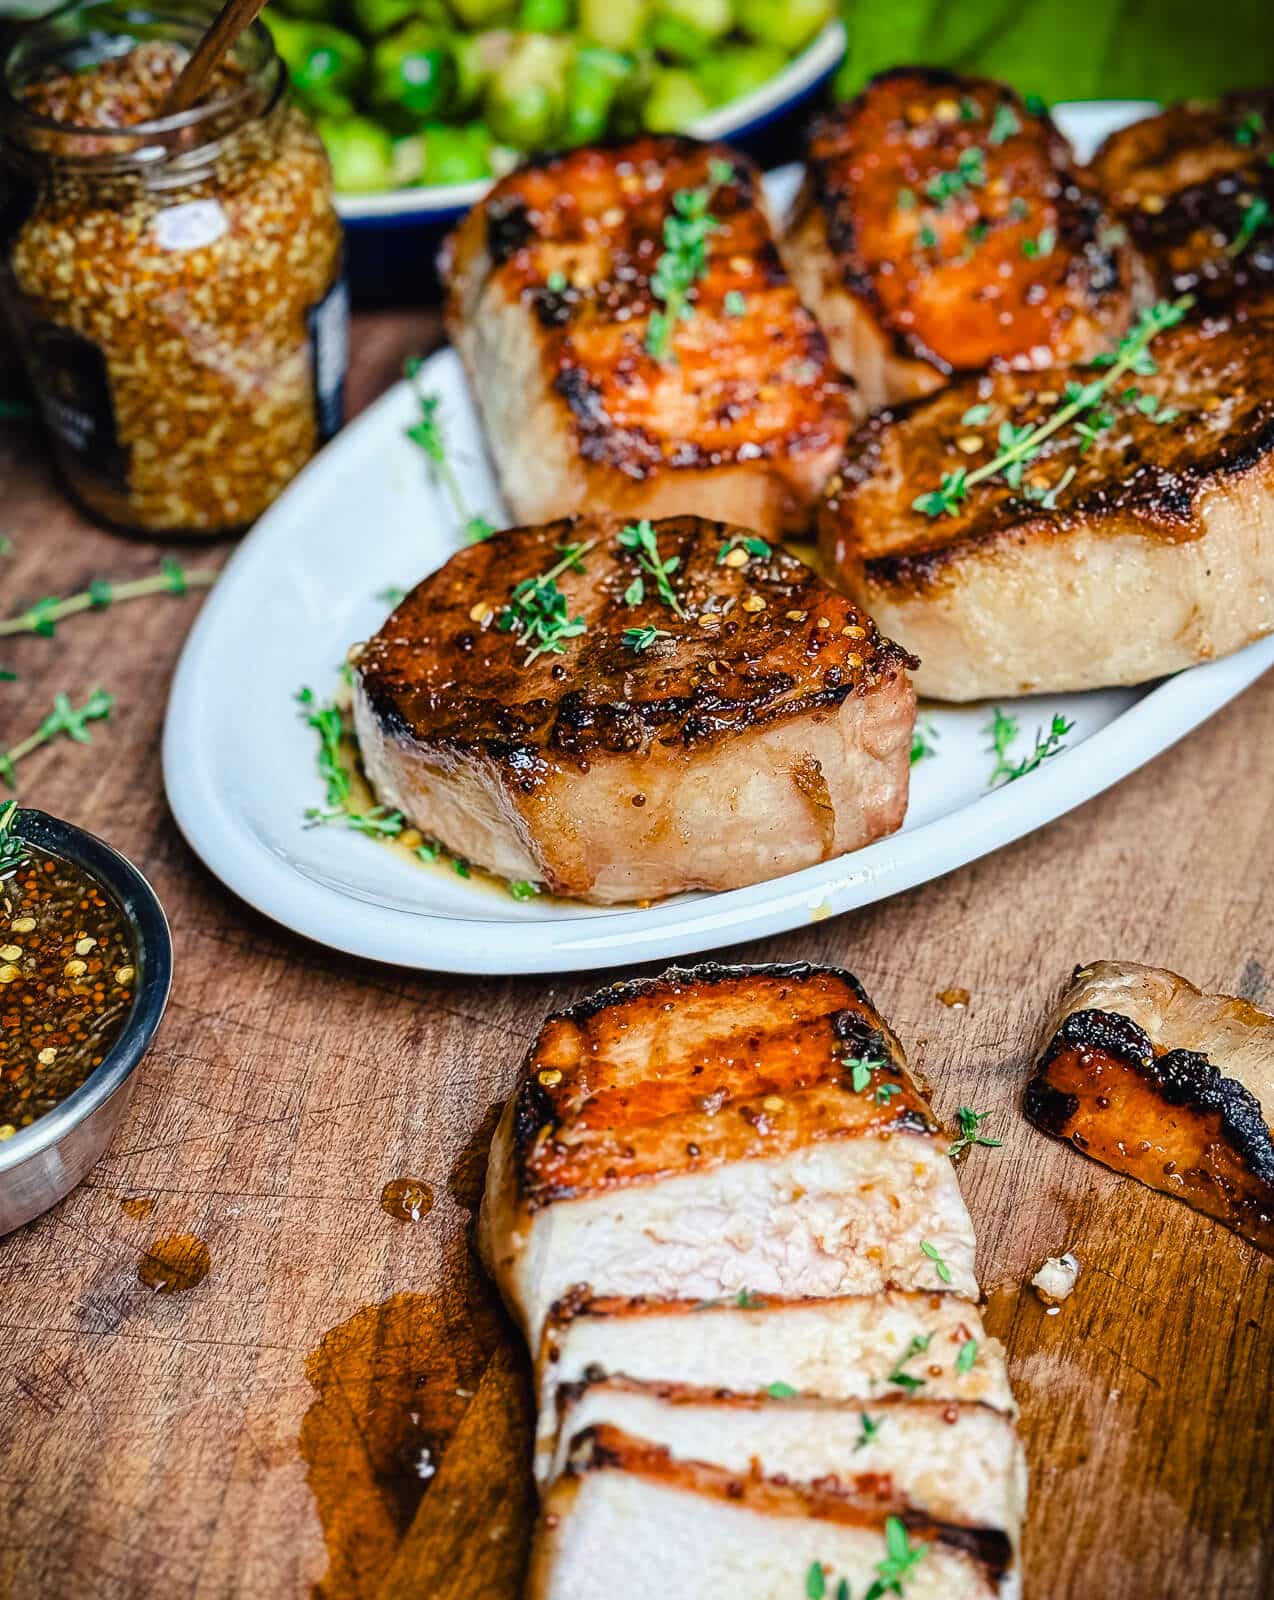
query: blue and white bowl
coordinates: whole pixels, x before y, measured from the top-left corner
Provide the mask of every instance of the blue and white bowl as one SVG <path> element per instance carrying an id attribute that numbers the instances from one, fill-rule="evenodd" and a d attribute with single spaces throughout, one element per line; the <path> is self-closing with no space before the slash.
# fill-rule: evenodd
<path id="1" fill-rule="evenodd" d="M 346 228 L 349 278 L 355 299 L 364 304 L 408 303 L 431 299 L 436 292 L 434 257 L 446 231 L 487 192 L 491 179 L 458 185 L 408 187 L 377 194 L 338 196 L 337 208 Z M 843 24 L 834 20 L 778 75 L 751 93 L 698 119 L 686 131 L 699 138 L 727 140 L 767 164 L 791 158 L 796 152 L 795 134 L 809 102 L 830 79 L 845 52 L 846 36 Z"/>

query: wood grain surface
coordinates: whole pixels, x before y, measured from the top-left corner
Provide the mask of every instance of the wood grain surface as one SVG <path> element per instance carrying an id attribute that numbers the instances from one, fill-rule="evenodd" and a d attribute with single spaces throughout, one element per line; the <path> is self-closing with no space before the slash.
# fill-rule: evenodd
<path id="1" fill-rule="evenodd" d="M 33 728 L 59 689 L 79 698 L 99 683 L 119 698 L 88 749 L 61 742 L 22 763 L 22 798 L 96 830 L 132 857 L 155 884 L 172 921 L 177 965 L 172 1005 L 109 1155 L 58 1209 L 0 1242 L 0 1595 L 155 1599 L 324 1595 L 330 1600 L 513 1600 L 531 1507 L 525 1468 L 529 1412 L 521 1353 L 472 1256 L 471 1230 L 493 1118 L 538 1021 L 606 977 L 462 980 L 378 968 L 300 941 L 240 905 L 191 855 L 165 809 L 158 756 L 167 682 L 199 597 L 162 597 L 69 620 L 55 637 L 0 641 L 0 662 L 21 676 L 0 686 L 0 746 Z M 1165 964 L 1200 982 L 1265 1000 L 1274 936 L 1274 680 L 1269 679 L 1122 786 L 996 856 L 880 905 L 729 953 L 736 958 L 831 961 L 851 967 L 895 1026 L 948 1117 L 962 1103 L 989 1110 L 1002 1150 L 975 1150 L 963 1167 L 993 1332 L 1006 1340 L 1033 1477 L 1025 1569 L 1030 1600 L 1239 1600 L 1274 1588 L 1271 1263 L 1187 1208 L 1120 1179 L 1028 1128 L 1019 1107 L 1037 1029 L 1075 962 L 1103 956 Z M 91 530 L 60 498 L 33 432 L 8 423 L 0 430 L 0 528 L 15 544 L 0 564 L 3 611 L 106 577 L 153 572 L 159 551 Z M 362 405 L 437 336 L 429 316 L 392 314 L 355 324 L 353 402 Z M 212 1270 L 194 1290 L 160 1296 L 138 1281 L 138 1259 L 155 1238 L 176 1233 L 206 1242 Z M 1074 1297 L 1053 1317 L 1019 1286 L 1044 1256 L 1072 1248 L 1085 1268 Z M 378 1203 L 385 1182 L 407 1175 L 430 1183 L 435 1204 L 417 1224 L 394 1219 Z M 947 1010 L 936 994 L 954 985 L 971 991 L 967 1010 Z"/>

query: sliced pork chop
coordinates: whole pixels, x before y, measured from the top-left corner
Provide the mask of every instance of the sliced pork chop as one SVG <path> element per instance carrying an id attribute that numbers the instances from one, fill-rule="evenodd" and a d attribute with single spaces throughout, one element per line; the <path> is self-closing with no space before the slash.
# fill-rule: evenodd
<path id="1" fill-rule="evenodd" d="M 691 888 L 724 889 L 761 881 L 852 850 L 899 827 L 905 811 L 915 707 L 906 654 L 880 637 L 871 621 L 794 558 L 737 528 L 689 517 L 636 526 L 615 518 L 585 518 L 510 531 L 461 551 L 411 592 L 375 636 L 355 652 L 354 720 L 365 767 L 380 800 L 452 851 L 507 879 L 540 882 L 555 892 L 601 903 L 657 898 Z M 553 649 L 541 650 L 521 619 L 549 611 L 567 625 Z M 659 557 L 625 543 L 644 529 Z M 661 599 L 657 563 L 671 599 Z"/>
<path id="2" fill-rule="evenodd" d="M 1033 111 L 1007 86 L 939 71 L 903 68 L 878 76 L 855 100 L 828 112 L 815 123 L 809 144 L 807 180 L 784 244 L 784 255 L 799 291 L 827 332 L 833 355 L 871 407 L 932 392 L 956 375 L 1000 362 L 1031 368 L 1088 357 L 1125 328 L 1146 277 L 1127 245 L 1115 241 L 1100 200 L 1072 164 L 1070 148 L 1043 111 Z"/>
<path id="3" fill-rule="evenodd" d="M 1082 368 L 1054 376 L 1001 373 L 961 383 L 928 400 L 878 414 L 852 438 L 842 471 L 830 482 L 819 533 L 831 576 L 923 662 L 915 678 L 922 695 L 956 701 L 1139 683 L 1234 651 L 1274 628 L 1274 320 L 1255 314 L 1245 319 L 1184 322 L 1154 336 L 1148 352 L 1156 370 L 1119 376 L 1103 400 L 1043 441 L 1015 488 L 1000 471 L 969 488 L 948 513 L 928 514 L 914 504 L 955 472 L 971 473 L 995 460 L 1007 431 L 1036 427 L 1057 416 L 1071 384 L 1087 385 L 1104 369 Z"/>
<path id="4" fill-rule="evenodd" d="M 578 150 L 536 160 L 501 180 L 459 226 L 443 255 L 448 328 L 477 396 L 506 503 L 519 521 L 543 521 L 588 507 L 650 518 L 695 512 L 738 522 L 770 535 L 802 530 L 848 431 L 851 404 L 816 323 L 801 303 L 779 260 L 754 165 L 727 147 L 679 138 L 644 138 L 622 147 Z M 693 234 L 678 259 L 699 260 L 680 316 L 653 293 L 671 229 Z M 652 334 L 652 315 L 671 319 L 664 348 Z"/>
<path id="5" fill-rule="evenodd" d="M 1211 309 L 1224 308 L 1239 296 L 1274 291 L 1274 88 L 1231 93 L 1214 102 L 1189 102 L 1138 122 L 1109 136 L 1095 156 L 1091 169 L 1138 250 L 1155 273 L 1161 293 L 1172 296 L 1190 292 Z"/>
<path id="6" fill-rule="evenodd" d="M 1270 1125 L 1274 1117 L 1274 1018 L 1238 997 L 1204 993 L 1173 972 L 1126 963 L 1098 962 L 1079 970 L 1046 1029 L 1046 1042 L 1026 1093 L 1025 1114 L 1043 1131 L 1068 1141 L 1093 1158 L 1215 1218 L 1269 1254 L 1274 1254 L 1274 1153 Z"/>
<path id="7" fill-rule="evenodd" d="M 706 1464 L 674 1460 L 656 1446 L 603 1426 L 579 1436 L 568 1469 L 549 1492 L 533 1548 L 528 1583 L 531 1600 L 595 1600 L 598 1595 L 623 1595 L 624 1600 L 700 1600 L 706 1593 L 728 1595 L 734 1600 L 765 1600 L 821 1592 L 833 1597 L 843 1580 L 852 1596 L 864 1595 L 889 1557 L 904 1558 L 906 1600 L 962 1600 L 1003 1595 L 1013 1551 L 1003 1530 L 948 1524 L 917 1513 L 887 1481 L 877 1484 L 875 1495 L 858 1497 L 828 1486 L 798 1486 Z M 821 1571 L 823 1590 L 812 1587 L 812 1567 Z"/>
<path id="8" fill-rule="evenodd" d="M 900 1046 L 855 979 L 835 969 L 808 967 L 731 968 L 708 965 L 617 985 L 545 1022 L 494 1137 L 479 1233 L 485 1258 L 533 1349 L 538 1348 L 546 1316 L 566 1294 L 704 1300 L 750 1293 L 796 1299 L 947 1286 L 976 1299 L 973 1234 L 942 1134 L 905 1065 Z"/>
<path id="9" fill-rule="evenodd" d="M 714 1392 L 614 1380 L 586 1385 L 563 1406 L 557 1451 L 549 1466 L 552 1480 L 568 1469 L 574 1441 L 594 1428 L 612 1427 L 666 1449 L 675 1460 L 709 1462 L 735 1474 L 838 1487 L 856 1498 L 871 1497 L 886 1481 L 904 1501 L 940 1521 L 1002 1529 L 1016 1546 L 1025 1502 L 1023 1459 L 1012 1416 L 984 1404 L 905 1396 L 900 1392 L 867 1407 L 796 1396 L 721 1396 Z"/>

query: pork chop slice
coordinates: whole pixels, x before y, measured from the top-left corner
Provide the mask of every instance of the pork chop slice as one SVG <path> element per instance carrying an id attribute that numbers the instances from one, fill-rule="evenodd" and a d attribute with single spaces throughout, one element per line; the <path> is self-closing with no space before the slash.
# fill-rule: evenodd
<path id="1" fill-rule="evenodd" d="M 1232 92 L 1216 100 L 1179 104 L 1109 135 L 1093 159 L 1092 172 L 1141 255 L 1154 272 L 1160 293 L 1171 296 L 1192 293 L 1212 310 L 1225 309 L 1245 295 L 1274 291 L 1274 88 Z"/>
<path id="2" fill-rule="evenodd" d="M 999 373 L 958 384 L 927 400 L 877 414 L 851 440 L 842 469 L 830 482 L 819 533 L 830 576 L 878 619 L 880 626 L 922 658 L 916 686 L 927 697 L 959 701 L 1140 683 L 1231 652 L 1271 631 L 1274 620 L 1274 317 L 1254 306 L 1244 318 L 1183 321 L 1149 336 L 1140 365 L 1115 378 L 1107 393 L 1052 434 L 1013 472 L 998 470 L 966 488 L 960 479 L 994 463 L 1009 438 L 1052 422 L 1074 394 L 1110 369 L 1083 367 L 1048 375 Z M 1158 307 L 1146 330 L 1178 313 Z"/>
<path id="3" fill-rule="evenodd" d="M 1147 279 L 1128 243 L 1115 243 L 1101 200 L 1074 164 L 1069 146 L 1042 109 L 1032 109 L 1006 85 L 929 69 L 900 68 L 874 78 L 856 99 L 824 113 L 811 129 L 806 182 L 783 245 L 784 255 L 802 297 L 820 319 L 839 367 L 854 377 L 868 408 L 929 393 L 956 376 L 997 363 L 1033 369 L 1088 357 L 1125 328 Z"/>
<path id="4" fill-rule="evenodd" d="M 511 530 L 459 552 L 411 592 L 372 639 L 354 651 L 354 722 L 367 774 L 380 800 L 455 853 L 499 875 L 598 903 L 653 899 L 690 889 L 727 889 L 768 879 L 860 847 L 899 826 L 906 807 L 914 700 L 906 654 L 880 636 L 871 621 L 792 556 L 741 529 L 692 517 L 633 525 L 612 517 L 582 517 L 546 526 Z"/>
<path id="5" fill-rule="evenodd" d="M 487 1264 L 535 1350 L 550 1308 L 569 1294 L 707 1300 L 748 1292 L 794 1298 L 870 1293 L 887 1288 L 949 1288 L 976 1299 L 973 1233 L 941 1131 L 906 1066 L 901 1047 L 855 979 L 838 969 L 797 966 L 760 968 L 704 966 L 620 984 L 547 1020 L 537 1037 L 493 1140 L 479 1234 Z"/>
<path id="6" fill-rule="evenodd" d="M 648 136 L 617 147 L 579 149 L 533 160 L 498 182 L 452 234 L 443 256 L 447 324 L 477 399 L 506 503 L 520 522 L 546 521 L 588 507 L 648 518 L 694 513 L 745 524 L 770 537 L 808 528 L 818 494 L 842 447 L 851 416 L 848 388 L 835 373 L 818 323 L 803 306 L 779 259 L 754 164 L 725 145 Z M 695 262 L 681 307 L 655 292 L 671 274 L 660 266 L 681 233 L 676 260 Z"/>
<path id="7" fill-rule="evenodd" d="M 1026 1116 L 1043 1131 L 1066 1140 L 1091 1157 L 1213 1217 L 1267 1253 L 1274 1254 L 1274 1018 L 1239 997 L 1204 993 L 1176 973 L 1129 963 L 1097 962 L 1078 970 L 1045 1031 L 1045 1042 L 1025 1097 Z"/>
<path id="8" fill-rule="evenodd" d="M 578 1437 L 568 1466 L 549 1491 L 533 1545 L 528 1584 L 530 1600 L 594 1600 L 597 1595 L 623 1594 L 625 1600 L 699 1600 L 707 1593 L 729 1595 L 734 1600 L 767 1600 L 819 1592 L 834 1596 L 842 1582 L 856 1598 L 894 1569 L 905 1573 L 907 1600 L 972 1600 L 1009 1593 L 1013 1584 L 1012 1549 L 1003 1530 L 945 1524 L 910 1507 L 891 1485 L 880 1484 L 874 1496 L 855 1497 L 827 1486 L 798 1486 L 701 1463 L 677 1461 L 656 1445 L 601 1426 Z M 818 1568 L 823 1587 L 814 1589 L 810 1568 Z"/>

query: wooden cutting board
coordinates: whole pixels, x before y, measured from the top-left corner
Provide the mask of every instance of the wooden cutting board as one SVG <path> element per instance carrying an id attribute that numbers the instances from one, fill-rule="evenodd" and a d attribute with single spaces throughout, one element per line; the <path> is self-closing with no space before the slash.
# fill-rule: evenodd
<path id="1" fill-rule="evenodd" d="M 541 1016 L 611 977 L 468 981 L 389 970 L 337 956 L 286 935 L 231 898 L 191 856 L 167 815 L 159 778 L 159 738 L 167 678 L 199 599 L 160 598 L 70 620 L 53 639 L 0 640 L 0 662 L 22 676 L 0 686 L 0 746 L 36 724 L 56 692 L 108 688 L 120 703 L 88 751 L 65 743 L 22 764 L 23 798 L 92 827 L 135 858 L 155 884 L 172 918 L 178 969 L 171 1009 L 110 1154 L 58 1210 L 0 1243 L 0 1596 L 269 1600 L 514 1600 L 531 1509 L 525 1466 L 529 1418 L 523 1357 L 471 1254 L 471 1229 L 492 1122 Z M 733 958 L 831 961 L 853 969 L 895 1025 L 945 1115 L 972 1104 L 1004 1148 L 973 1151 L 961 1174 L 979 1235 L 990 1330 L 1006 1341 L 1033 1475 L 1025 1576 L 1031 1600 L 1238 1600 L 1274 1592 L 1274 1314 L 1270 1261 L 1184 1207 L 1118 1178 L 1028 1128 L 1019 1107 L 1037 1029 L 1075 962 L 1106 955 L 1168 965 L 1203 983 L 1274 1003 L 1265 967 L 1274 964 L 1274 682 L 1267 681 L 1117 790 L 994 857 L 877 907 L 729 953 Z M 16 546 L 0 563 L 4 612 L 96 577 L 152 572 L 158 551 L 89 530 L 61 502 L 31 433 L 5 424 L 0 432 L 0 528 Z M 430 317 L 384 316 L 356 324 L 353 394 L 361 404 L 437 336 Z M 139 1281 L 139 1262 L 163 1238 L 202 1240 L 211 1268 L 196 1288 L 161 1295 Z M 1085 1269 L 1074 1297 L 1052 1318 L 1021 1285 L 1044 1256 L 1074 1249 Z M 381 1209 L 383 1186 L 405 1176 L 432 1186 L 433 1207 L 415 1223 Z M 967 1008 L 950 1010 L 936 995 L 955 986 L 971 992 Z"/>

